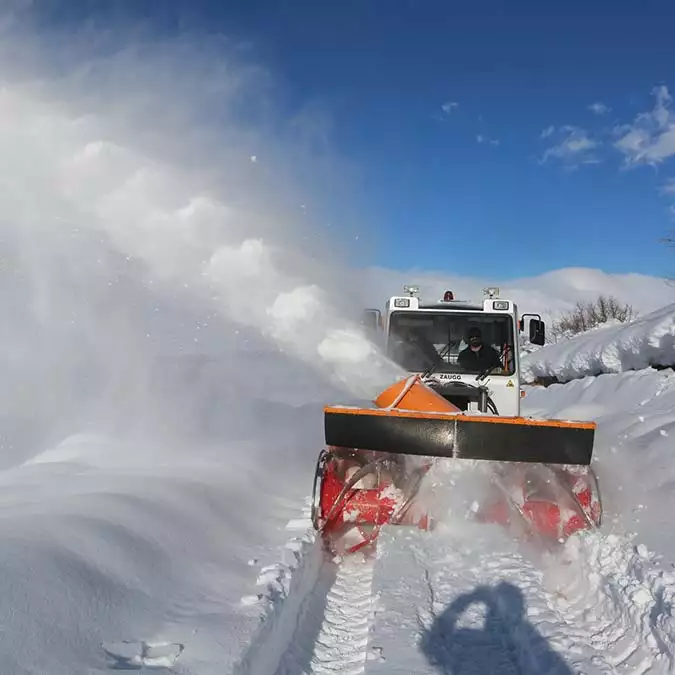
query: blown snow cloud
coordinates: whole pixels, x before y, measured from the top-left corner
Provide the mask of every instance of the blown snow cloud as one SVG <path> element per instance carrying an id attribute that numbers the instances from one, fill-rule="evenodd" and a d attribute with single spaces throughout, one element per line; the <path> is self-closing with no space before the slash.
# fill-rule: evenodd
<path id="1" fill-rule="evenodd" d="M 351 386 L 354 394 L 373 393 L 398 370 L 381 357 L 344 313 L 339 296 L 331 288 L 341 266 L 324 227 L 307 217 L 307 199 L 304 169 L 311 166 L 303 136 L 297 115 L 281 131 L 245 124 L 242 112 L 272 108 L 267 74 L 255 66 L 240 63 L 234 55 L 223 56 L 178 38 L 165 43 L 122 46 L 108 55 L 77 66 L 78 49 L 66 53 L 70 65 L 50 75 L 45 56 L 35 42 L 28 62 L 41 68 L 24 76 L 20 68 L 0 71 L 4 87 L 0 95 L 0 151 L 12 170 L 4 182 L 5 226 L 22 251 L 62 247 L 70 268 L 78 259 L 97 260 L 102 271 L 107 255 L 125 260 L 127 273 L 144 290 L 191 298 L 208 314 L 215 312 L 220 321 L 253 329 L 283 352 L 316 368 L 326 380 Z M 31 277 L 40 277 L 45 306 L 50 305 L 49 288 L 60 283 L 60 269 L 32 266 Z M 362 343 L 357 351 L 369 356 L 357 367 L 342 347 L 333 348 L 344 334 Z M 203 115 L 217 106 L 218 120 Z M 288 174 L 287 166 L 297 167 L 298 176 Z M 33 194 L 49 195 L 34 201 Z M 254 150 L 258 161 L 249 160 Z"/>

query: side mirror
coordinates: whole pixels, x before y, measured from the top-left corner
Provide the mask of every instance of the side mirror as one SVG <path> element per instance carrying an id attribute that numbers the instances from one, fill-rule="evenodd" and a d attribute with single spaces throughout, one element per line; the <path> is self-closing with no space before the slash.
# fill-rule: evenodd
<path id="1" fill-rule="evenodd" d="M 545 345 L 545 325 L 543 321 L 539 319 L 531 319 L 529 326 L 529 338 L 531 343 L 541 346 Z"/>
<path id="2" fill-rule="evenodd" d="M 382 327 L 382 323 L 381 312 L 377 309 L 367 309 L 363 311 L 360 324 L 373 331 L 376 332 Z"/>
<path id="3" fill-rule="evenodd" d="M 535 317 L 530 320 L 529 327 L 529 339 L 532 344 L 543 346 L 545 343 L 545 325 L 539 314 L 533 314 L 527 313 L 522 315 L 518 322 L 518 329 L 521 333 L 524 329 L 525 319 L 526 316 Z"/>

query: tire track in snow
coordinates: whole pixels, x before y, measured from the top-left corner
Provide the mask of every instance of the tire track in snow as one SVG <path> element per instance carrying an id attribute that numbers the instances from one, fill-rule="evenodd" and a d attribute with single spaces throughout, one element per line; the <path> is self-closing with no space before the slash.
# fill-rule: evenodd
<path id="1" fill-rule="evenodd" d="M 321 628 L 315 642 L 311 663 L 311 674 L 360 675 L 365 672 L 370 627 L 373 615 L 371 594 L 374 565 L 373 561 L 368 561 L 359 556 L 341 562 L 337 569 L 335 581 L 328 594 L 323 617 L 309 617 L 310 621 L 318 619 L 321 623 Z M 287 675 L 280 671 L 277 675 Z"/>
<path id="2" fill-rule="evenodd" d="M 262 569 L 257 583 L 267 586 L 266 592 L 243 598 L 244 604 L 263 602 L 264 608 L 261 629 L 234 671 L 233 675 L 360 675 L 365 673 L 369 629 L 372 619 L 371 591 L 374 563 L 359 555 L 352 556 L 339 563 L 329 557 L 316 537 L 306 507 L 303 519 L 288 524 L 289 529 L 305 530 L 303 536 L 292 538 L 285 546 L 294 552 L 293 564 L 280 563 Z"/>

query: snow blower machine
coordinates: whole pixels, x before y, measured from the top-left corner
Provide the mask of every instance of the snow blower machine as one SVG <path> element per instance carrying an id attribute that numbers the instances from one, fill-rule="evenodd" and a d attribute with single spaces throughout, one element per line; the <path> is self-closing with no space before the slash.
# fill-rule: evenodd
<path id="1" fill-rule="evenodd" d="M 601 525 L 602 507 L 597 477 L 590 466 L 596 425 L 592 422 L 526 418 L 520 415 L 521 391 L 519 365 L 519 339 L 529 315 L 529 342 L 539 346 L 545 343 L 545 325 L 538 314 L 521 315 L 512 301 L 500 298 L 498 289 L 488 288 L 482 303 L 458 302 L 448 290 L 440 303 L 423 304 L 417 296 L 417 287 L 405 287 L 406 295 L 390 297 L 383 316 L 377 309 L 364 312 L 363 322 L 388 355 L 410 374 L 378 394 L 372 407 L 327 406 L 324 411 L 325 447 L 319 455 L 315 475 L 312 508 L 312 523 L 333 553 L 343 555 L 374 547 L 381 528 L 386 525 L 404 525 L 431 530 L 444 514 L 434 511 L 434 501 L 429 492 L 431 469 L 440 462 L 462 461 L 489 467 L 488 489 L 482 503 L 470 513 L 479 522 L 499 524 L 529 538 L 543 539 L 552 546 L 579 531 L 596 528 Z"/>

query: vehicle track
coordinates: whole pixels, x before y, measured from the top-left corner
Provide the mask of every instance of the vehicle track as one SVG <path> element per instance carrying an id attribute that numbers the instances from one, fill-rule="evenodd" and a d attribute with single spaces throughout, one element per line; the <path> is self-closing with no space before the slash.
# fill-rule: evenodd
<path id="1" fill-rule="evenodd" d="M 327 595 L 323 613 L 315 615 L 309 613 L 306 617 L 303 625 L 299 625 L 298 636 L 300 640 L 310 633 L 308 628 L 310 624 L 319 624 L 321 628 L 311 648 L 310 672 L 318 674 L 345 675 L 360 675 L 365 672 L 366 665 L 369 631 L 372 621 L 372 586 L 374 562 L 365 560 L 358 556 L 337 566 L 334 581 Z M 292 675 L 289 671 L 281 669 L 274 675 Z M 335 563 L 329 562 L 327 566 L 334 567 Z"/>
<path id="2" fill-rule="evenodd" d="M 293 538 L 297 564 L 284 594 L 275 591 L 261 632 L 243 660 L 237 675 L 386 675 L 429 674 L 475 675 L 496 672 L 507 674 L 593 675 L 672 673 L 675 638 L 675 572 L 661 568 L 658 559 L 626 539 L 597 533 L 568 542 L 565 555 L 545 556 L 512 540 L 502 530 L 481 525 L 445 534 L 393 528 L 382 531 L 377 560 L 354 556 L 337 563 L 330 559 L 309 531 L 301 548 Z"/>
<path id="3" fill-rule="evenodd" d="M 294 528 L 306 528 L 303 538 L 292 538 L 287 546 L 296 551 L 296 566 L 292 569 L 279 565 L 263 569 L 258 582 L 267 584 L 267 605 L 265 619 L 258 635 L 234 671 L 234 675 L 358 675 L 365 673 L 369 630 L 373 618 L 372 585 L 375 561 L 357 554 L 339 562 L 331 558 L 311 529 L 311 521 L 307 518 L 293 523 Z"/>

